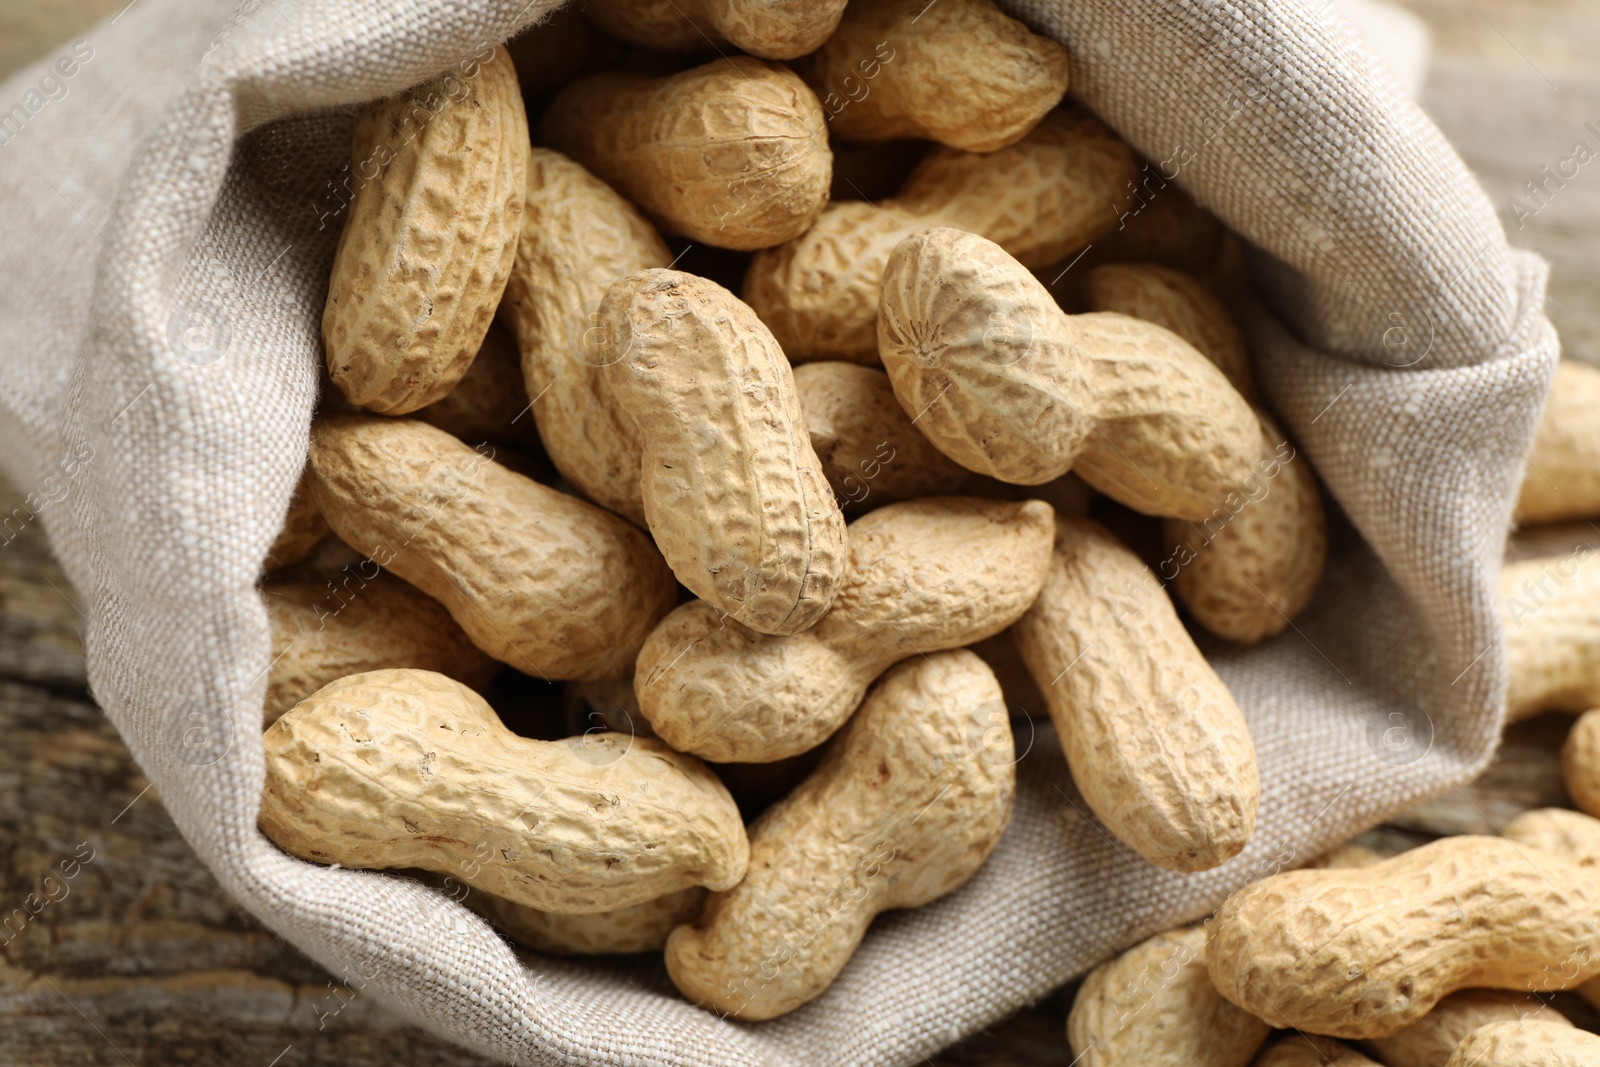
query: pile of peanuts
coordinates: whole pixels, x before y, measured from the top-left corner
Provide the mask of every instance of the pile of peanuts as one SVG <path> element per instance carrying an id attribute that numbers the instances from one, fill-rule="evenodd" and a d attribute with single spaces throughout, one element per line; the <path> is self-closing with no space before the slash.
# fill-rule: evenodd
<path id="1" fill-rule="evenodd" d="M 1008 825 L 1016 782 L 1012 718 L 1047 712 L 1086 805 L 1126 850 L 1170 871 L 1203 872 L 1239 854 L 1254 832 L 1261 781 L 1247 723 L 1184 624 L 1244 646 L 1279 635 L 1312 598 L 1327 552 L 1317 477 L 1264 408 L 1229 301 L 1244 287 L 1240 243 L 1088 112 L 1067 102 L 1068 52 L 983 1 L 590 0 L 408 92 L 364 106 L 354 127 L 347 207 L 323 316 L 327 377 L 306 469 L 263 580 L 275 649 L 267 683 L 262 831 L 296 857 L 349 867 L 405 870 L 457 896 L 517 942 L 549 954 L 662 953 L 672 982 L 691 1001 L 743 1021 L 781 1017 L 827 989 L 881 911 L 926 905 L 971 879 Z M 1071 1014 L 1069 1041 L 1085 1064 L 1249 1064 L 1275 1026 L 1297 1029 L 1258 1063 L 1369 1062 L 1331 1038 L 1356 1038 L 1385 1064 L 1528 1062 L 1533 1047 L 1591 1064 L 1600 1045 L 1548 1012 L 1522 1023 L 1519 998 L 1466 987 L 1570 988 L 1600 973 L 1600 906 L 1583 889 L 1600 849 L 1600 822 L 1574 812 L 1531 813 L 1499 839 L 1448 839 L 1378 864 L 1357 853 L 1248 886 L 1203 927 L 1162 934 L 1090 974 Z M 1513 714 L 1600 705 L 1600 588 L 1586 570 L 1512 628 Z M 1600 514 L 1600 372 L 1566 365 L 1520 507 L 1526 522 Z M 1565 755 L 1575 800 L 1600 816 L 1600 709 L 1582 718 Z M 551 740 L 503 725 L 543 683 L 558 683 L 567 715 Z"/>

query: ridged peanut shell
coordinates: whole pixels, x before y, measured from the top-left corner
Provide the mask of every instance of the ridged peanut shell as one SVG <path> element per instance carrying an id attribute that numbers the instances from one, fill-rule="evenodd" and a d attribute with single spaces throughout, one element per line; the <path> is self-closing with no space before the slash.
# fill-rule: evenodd
<path id="1" fill-rule="evenodd" d="M 1461 1042 L 1444 1067 L 1600 1067 L 1600 1037 L 1542 1015 L 1536 1018 L 1491 1023 L 1477 1029 Z"/>
<path id="2" fill-rule="evenodd" d="M 391 416 L 409 413 L 441 399 L 463 378 L 481 345 L 507 281 L 521 218 L 529 136 L 526 113 L 513 65 L 503 49 L 497 49 L 468 76 L 454 70 L 425 85 L 364 107 L 353 131 L 351 166 L 357 183 L 334 259 L 322 328 L 329 374 L 352 404 Z"/>
<path id="3" fill-rule="evenodd" d="M 991 152 L 1017 142 L 1060 102 L 1068 86 L 1068 53 L 1058 42 L 1035 34 L 987 0 L 947 0 L 928 6 L 884 0 L 853 0 L 827 43 L 796 63 L 796 69 L 824 102 L 833 136 L 844 140 L 877 141 L 916 137 L 970 151 Z"/>
<path id="4" fill-rule="evenodd" d="M 532 456 L 539 456 L 543 451 L 533 414 L 524 391 L 520 357 L 515 340 L 504 327 L 496 324 L 486 333 L 483 343 L 466 374 L 447 395 L 416 412 L 416 418 L 442 429 L 469 445 L 491 442 L 501 443 Z"/>
<path id="5" fill-rule="evenodd" d="M 804 364 L 794 369 L 794 381 L 804 421 L 824 475 L 845 512 L 907 499 L 956 493 L 975 480 L 973 474 L 940 453 L 903 412 L 883 371 L 845 362 L 830 361 Z"/>
<path id="6" fill-rule="evenodd" d="M 1326 522 L 1316 478 L 1308 460 L 1298 454 L 1274 422 L 1258 408 L 1260 451 L 1256 469 L 1242 486 L 1221 498 L 1209 517 L 1200 521 L 1164 520 L 1163 541 L 1175 550 L 1166 558 L 1176 570 L 1175 592 L 1194 619 L 1215 635 L 1240 644 L 1254 644 L 1283 632 L 1309 603 L 1321 579 L 1327 555 Z"/>
<path id="7" fill-rule="evenodd" d="M 1538 853 L 1501 838 L 1462 835 L 1435 841 L 1363 870 L 1302 870 L 1279 874 L 1241 889 L 1227 900 L 1212 923 L 1207 965 L 1221 995 L 1276 1026 L 1349 1038 L 1383 1038 L 1422 1019 L 1443 996 L 1464 988 L 1503 988 L 1543 993 L 1573 987 L 1600 973 L 1600 902 L 1594 897 L 1592 873 L 1556 857 Z"/>
<path id="8" fill-rule="evenodd" d="M 1420 1021 L 1389 1036 L 1363 1042 L 1363 1047 L 1386 1067 L 1442 1067 L 1462 1043 L 1479 1028 L 1496 1023 L 1515 1023 L 1527 1017 L 1571 1030 L 1572 1024 L 1555 1009 L 1529 993 L 1507 990 L 1487 990 L 1475 989 L 1456 992 L 1444 998 Z M 1515 1064 L 1532 1066 L 1533 1061 L 1516 1060 Z"/>
<path id="9" fill-rule="evenodd" d="M 366 560 L 361 564 L 323 580 L 305 579 L 265 583 L 261 589 L 266 601 L 273 656 L 268 678 L 265 714 L 267 724 L 324 686 L 346 676 L 387 668 L 413 668 L 442 673 L 477 691 L 487 684 L 502 666 L 475 646 L 439 602 Z"/>
<path id="10" fill-rule="evenodd" d="M 988 154 L 940 148 L 919 163 L 898 195 L 875 205 L 849 201 L 830 204 L 806 234 L 781 246 L 756 253 L 748 269 L 742 293 L 794 362 L 832 358 L 871 365 L 879 363 L 876 328 L 881 275 L 892 251 L 902 240 L 930 226 L 948 226 L 984 235 L 1028 266 L 1043 266 L 1083 247 L 1116 223 L 1109 208 L 1138 167 L 1130 149 L 1096 119 L 1074 108 L 1054 111 L 1017 144 Z"/>
<path id="11" fill-rule="evenodd" d="M 1255 827 L 1261 785 L 1256 755 L 1242 712 L 1187 633 L 1154 573 L 1104 527 L 1090 519 L 1059 519 L 1052 562 L 1037 601 L 1012 629 L 1023 659 L 1044 695 L 1075 781 L 1086 802 L 1114 835 L 1157 867 L 1190 872 L 1214 868 L 1243 850 Z"/>
<path id="12" fill-rule="evenodd" d="M 1287 1035 L 1267 1049 L 1254 1061 L 1253 1067 L 1383 1067 L 1358 1051 L 1330 1038 L 1297 1033 Z"/>
<path id="13" fill-rule="evenodd" d="M 1590 816 L 1600 817 L 1600 707 L 1585 713 L 1576 720 L 1561 750 L 1562 771 L 1567 790 L 1575 805 Z"/>
<path id="14" fill-rule="evenodd" d="M 1580 712 L 1600 705 L 1600 560 L 1586 547 L 1568 556 L 1524 560 L 1504 565 L 1501 572 L 1502 621 L 1505 628 L 1508 676 L 1507 715 L 1512 722 L 1548 710 Z"/>
<path id="15" fill-rule="evenodd" d="M 617 516 L 508 470 L 435 427 L 416 421 L 341 414 L 319 421 L 310 445 L 317 500 L 330 525 L 347 543 L 442 603 L 477 647 L 502 662 L 546 679 L 615 677 L 626 674 L 642 640 L 677 599 L 670 570 L 644 534 Z"/>
<path id="16" fill-rule="evenodd" d="M 1158 326 L 1114 313 L 1064 314 L 1041 282 L 993 241 L 955 229 L 932 229 L 909 238 L 896 248 L 884 273 L 878 329 L 880 354 L 901 405 L 942 452 L 970 470 L 1023 485 L 1043 483 L 1072 470 L 1096 489 L 1145 514 L 1200 520 L 1253 474 L 1262 444 L 1255 413 L 1214 365 L 1180 337 Z"/>
<path id="17" fill-rule="evenodd" d="M 1068 1041 L 1080 1067 L 1247 1067 L 1272 1030 L 1267 1024 L 1219 997 L 1205 968 L 1205 929 L 1185 927 L 1156 935 L 1092 970 L 1079 987 L 1067 1023 Z"/>
<path id="18" fill-rule="evenodd" d="M 1543 808 L 1524 811 L 1501 827 L 1502 836 L 1516 842 L 1560 857 L 1582 868 L 1600 871 L 1600 819 L 1584 813 L 1560 808 Z"/>
<path id="19" fill-rule="evenodd" d="M 649 739 L 602 735 L 548 742 L 519 737 L 505 728 L 482 697 L 441 674 L 387 669 L 333 682 L 280 718 L 264 735 L 267 772 L 260 819 L 265 834 L 300 858 L 358 868 L 418 868 L 454 876 L 475 888 L 542 911 L 581 912 L 627 907 L 696 885 L 728 889 L 744 876 L 749 853 L 743 826 L 728 791 L 701 762 Z"/>
<path id="20" fill-rule="evenodd" d="M 647 48 L 674 51 L 699 51 L 730 43 L 746 53 L 770 59 L 790 59 L 814 51 L 834 33 L 846 0 L 586 0 L 584 14 L 614 36 Z"/>
<path id="21" fill-rule="evenodd" d="M 311 495 L 309 487 L 309 471 L 303 471 L 291 498 L 283 525 L 269 550 L 262 568 L 268 572 L 303 561 L 330 535 L 331 531 Z"/>
<path id="22" fill-rule="evenodd" d="M 517 942 L 535 951 L 559 955 L 610 955 L 660 951 L 674 928 L 699 916 L 708 891 L 697 885 L 626 907 L 585 914 L 567 914 L 541 911 L 484 893 L 471 893 L 466 902 Z"/>
<path id="23" fill-rule="evenodd" d="M 814 222 L 826 202 L 832 173 L 823 113 L 810 89 L 792 72 L 757 59 L 718 60 L 665 78 L 619 73 L 594 74 L 571 84 L 556 97 L 540 122 L 541 141 L 570 156 L 636 204 L 663 229 L 716 247 L 743 250 L 768 247 L 799 236 Z"/>
<path id="24" fill-rule="evenodd" d="M 902 664 L 884 676 L 830 747 L 816 771 L 750 826 L 750 871 L 736 888 L 712 894 L 699 920 L 672 932 L 664 956 L 672 981 L 689 999 L 741 1020 L 759 1021 L 783 1015 L 821 994 L 849 961 L 872 919 L 883 910 L 921 906 L 961 886 L 979 869 L 1008 823 L 1015 786 L 1015 758 L 999 685 L 983 662 L 967 651 L 936 652 Z"/>
<path id="25" fill-rule="evenodd" d="M 651 635 L 638 657 L 634 683 L 641 710 L 657 734 L 678 749 L 719 762 L 773 762 L 811 749 L 833 734 L 857 706 L 871 681 L 905 657 L 965 646 L 1002 631 L 1027 610 L 1037 596 L 1049 562 L 1052 514 L 1047 504 L 959 498 L 924 498 L 885 506 L 854 521 L 849 528 L 849 562 L 834 607 L 810 630 L 790 636 L 766 636 L 727 619 L 702 600 L 677 607 Z"/>
<path id="26" fill-rule="evenodd" d="M 1516 520 L 1523 523 L 1539 523 L 1600 517 L 1600 369 L 1569 359 L 1558 363 L 1544 412 L 1538 423 L 1516 508 Z"/>
<path id="27" fill-rule="evenodd" d="M 598 324 L 598 309 L 609 285 L 635 272 L 671 263 L 671 255 L 651 224 L 629 202 L 579 164 L 552 150 L 535 148 L 530 156 L 524 217 L 512 273 L 499 314 L 516 335 L 527 394 L 543 445 L 560 474 L 589 499 L 643 527 L 645 521 L 640 484 L 642 443 L 636 425 L 612 393 L 605 369 L 606 350 Z"/>
<path id="28" fill-rule="evenodd" d="M 809 627 L 828 610 L 839 587 L 845 562 L 845 521 L 822 472 L 804 425 L 790 365 L 767 329 L 736 296 L 710 280 L 675 271 L 644 270 L 612 285 L 600 306 L 600 322 L 609 346 L 605 371 L 614 398 L 637 425 L 643 448 L 641 485 L 645 518 L 658 547 L 680 582 L 734 620 L 765 634 L 794 634 Z"/>

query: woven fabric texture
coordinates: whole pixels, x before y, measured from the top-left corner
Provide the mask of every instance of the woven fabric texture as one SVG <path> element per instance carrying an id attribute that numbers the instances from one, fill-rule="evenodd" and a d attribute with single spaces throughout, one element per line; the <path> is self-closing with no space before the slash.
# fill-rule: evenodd
<path id="1" fill-rule="evenodd" d="M 256 581 L 304 460 L 318 377 L 320 311 L 339 220 L 337 186 L 355 104 L 414 84 L 546 15 L 553 1 L 457 0 L 143 0 L 85 35 L 73 73 L 36 92 L 70 45 L 0 86 L 0 109 L 21 101 L 27 118 L 1 142 L 0 463 L 45 528 L 83 600 L 92 688 L 193 848 L 240 903 L 347 983 L 433 1030 L 510 1064 L 909 1065 L 1046 992 L 1126 943 L 1206 912 L 1244 882 L 1301 861 L 1408 804 L 1465 780 L 1488 761 L 1497 734 L 1504 669 L 1493 584 L 1526 449 L 1558 351 L 1543 309 L 1544 265 L 1509 248 L 1489 203 L 1448 143 L 1324 3 L 1307 0 L 1013 0 L 1010 11 L 1071 47 L 1075 93 L 1254 246 L 1263 304 L 1247 321 L 1265 391 L 1338 502 L 1330 573 L 1319 598 L 1288 633 L 1253 650 L 1206 646 L 1251 723 L 1265 785 L 1258 832 L 1244 855 L 1195 877 L 1159 871 L 1130 856 L 1088 816 L 1047 729 L 1028 740 L 1014 822 L 987 866 L 962 890 L 922 910 L 882 916 L 835 986 L 807 1007 L 771 1024 L 732 1024 L 680 1001 L 657 966 L 520 957 L 481 920 L 440 893 L 399 876 L 310 865 L 281 853 L 255 828 L 264 768 L 259 736 L 270 639 Z"/>

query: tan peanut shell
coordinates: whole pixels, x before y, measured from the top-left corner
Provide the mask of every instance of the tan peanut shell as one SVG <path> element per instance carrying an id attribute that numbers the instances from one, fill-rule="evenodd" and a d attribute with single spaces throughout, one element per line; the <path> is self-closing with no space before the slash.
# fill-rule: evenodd
<path id="1" fill-rule="evenodd" d="M 443 675 L 417 670 L 385 670 L 353 676 L 326 686 L 278 720 L 265 734 L 266 778 L 260 826 L 282 848 L 305 859 L 357 868 L 419 868 L 457 877 L 468 885 L 525 906 L 553 912 L 589 912 L 627 907 L 696 885 L 728 889 L 744 876 L 749 853 L 744 829 L 730 795 L 702 763 L 652 740 L 607 734 L 549 742 L 518 737 L 503 726 L 483 698 Z"/>
<path id="2" fill-rule="evenodd" d="M 1516 1022 L 1526 1017 L 1569 1029 L 1573 1025 L 1555 1009 L 1527 993 L 1510 990 L 1473 989 L 1456 992 L 1444 998 L 1421 1020 L 1389 1036 L 1365 1041 L 1362 1046 L 1386 1067 L 1443 1067 L 1465 1039 L 1480 1027 L 1494 1023 Z"/>
<path id="3" fill-rule="evenodd" d="M 1268 1048 L 1255 1059 L 1253 1067 L 1383 1067 L 1361 1053 L 1335 1040 L 1325 1037 L 1296 1033 L 1284 1037 Z"/>
<path id="4" fill-rule="evenodd" d="M 1522 845 L 1533 847 L 1563 858 L 1579 867 L 1600 872 L 1600 819 L 1581 812 L 1558 808 L 1543 808 L 1524 811 L 1501 827 L 1503 836 Z"/>
<path id="5" fill-rule="evenodd" d="M 728 43 L 749 54 L 770 59 L 790 59 L 814 51 L 833 34 L 845 7 L 845 0 L 587 0 L 584 9 L 586 15 L 613 36 L 647 48 L 674 51 L 703 51 Z"/>
<path id="6" fill-rule="evenodd" d="M 808 631 L 785 637 L 766 636 L 727 619 L 703 600 L 676 608 L 650 635 L 638 657 L 635 684 L 641 711 L 657 734 L 674 747 L 719 762 L 770 763 L 811 749 L 833 734 L 857 706 L 870 683 L 889 666 L 910 656 L 966 646 L 1005 629 L 1027 609 L 1037 596 L 1049 561 L 1053 514 L 1046 504 L 959 498 L 924 498 L 885 506 L 854 521 L 848 529 L 849 561 L 833 609 Z"/>
<path id="7" fill-rule="evenodd" d="M 1255 827 L 1260 788 L 1256 754 L 1242 713 L 1184 628 L 1155 574 L 1102 525 L 1090 519 L 1058 519 L 1053 557 L 1039 597 L 1012 629 L 1023 659 L 1045 697 L 1075 782 L 1088 805 L 1117 838 L 1158 867 L 1189 872 L 1214 868 L 1242 850 Z"/>
<path id="8" fill-rule="evenodd" d="M 664 78 L 618 73 L 597 74 L 570 84 L 549 106 L 540 125 L 541 141 L 578 161 L 641 208 L 666 231 L 721 248 L 746 250 L 773 246 L 804 233 L 824 208 L 830 183 L 831 162 L 823 113 L 812 91 L 790 70 L 755 59 L 720 60 Z"/>
<path id="9" fill-rule="evenodd" d="M 794 369 L 794 381 L 804 421 L 824 475 L 846 513 L 904 499 L 956 493 L 978 479 L 937 450 L 903 412 L 886 375 L 879 369 L 842 362 L 829 361 L 804 364 Z"/>
<path id="10" fill-rule="evenodd" d="M 346 676 L 380 669 L 409 667 L 442 673 L 477 691 L 486 685 L 502 665 L 476 648 L 439 602 L 367 561 L 322 580 L 308 579 L 265 583 L 261 589 L 266 600 L 273 656 L 268 678 L 265 714 L 268 725 L 300 701 L 330 683 Z"/>
<path id="11" fill-rule="evenodd" d="M 1505 628 L 1508 675 L 1507 714 L 1512 722 L 1550 709 L 1578 713 L 1600 705 L 1600 562 L 1589 548 L 1582 548 L 1565 557 L 1537 558 L 1506 564 L 1501 571 L 1502 620 Z"/>
<path id="12" fill-rule="evenodd" d="M 967 151 L 991 152 L 1021 140 L 1062 98 L 1068 86 L 1068 58 L 1065 48 L 1004 14 L 991 0 L 945 0 L 933 5 L 906 4 L 891 0 L 855 0 L 846 9 L 836 31 L 822 46 L 796 63 L 796 69 L 823 102 L 833 136 L 843 140 L 878 141 L 921 137 Z"/>
<path id="13" fill-rule="evenodd" d="M 265 572 L 303 562 L 332 532 L 311 495 L 309 485 L 309 469 L 303 471 L 291 498 L 283 525 L 269 550 L 263 565 Z"/>
<path id="14" fill-rule="evenodd" d="M 1038 484 L 1073 470 L 1093 487 L 1141 513 L 1202 520 L 1253 474 L 1262 448 L 1256 414 L 1212 363 L 1176 335 L 1156 325 L 1113 313 L 1065 314 L 1040 282 L 998 245 L 975 234 L 935 228 L 910 237 L 895 249 L 884 272 L 878 333 L 880 354 L 901 405 L 939 449 L 966 468 L 1015 484 Z"/>
<path id="15" fill-rule="evenodd" d="M 368 557 L 442 603 L 478 647 L 500 661 L 546 679 L 615 677 L 626 674 L 640 643 L 677 598 L 671 573 L 646 535 L 616 516 L 508 470 L 442 431 L 417 421 L 342 415 L 325 418 L 314 428 L 311 445 L 315 497 L 334 532 Z"/>
<path id="16" fill-rule="evenodd" d="M 1183 927 L 1154 936 L 1092 970 L 1079 988 L 1067 1024 L 1068 1041 L 1080 1067 L 1155 1067 L 1161 1065 L 1192 1067 L 1247 1067 L 1272 1030 L 1268 1025 L 1218 996 L 1205 967 L 1206 934 L 1202 927 Z"/>
<path id="17" fill-rule="evenodd" d="M 612 285 L 600 306 L 600 322 L 608 343 L 605 374 L 618 404 L 636 423 L 643 446 L 642 489 L 645 518 L 658 547 L 680 582 L 734 620 L 766 634 L 792 634 L 808 628 L 829 609 L 840 584 L 845 560 L 845 520 L 825 480 L 805 427 L 790 366 L 771 334 L 736 296 L 711 280 L 673 270 L 644 270 Z"/>
<path id="18" fill-rule="evenodd" d="M 1578 808 L 1590 816 L 1600 817 L 1600 706 L 1585 713 L 1576 720 L 1561 750 L 1561 758 L 1563 777 L 1569 794 Z"/>
<path id="19" fill-rule="evenodd" d="M 606 351 L 598 321 L 599 305 L 611 283 L 646 268 L 667 266 L 672 256 L 649 222 L 625 199 L 577 163 L 556 152 L 536 147 L 530 157 L 523 222 L 513 269 L 499 314 L 517 337 L 526 396 L 546 451 L 560 474 L 589 499 L 643 527 L 645 521 L 640 484 L 642 445 L 636 425 L 613 396 L 604 365 Z"/>
<path id="20" fill-rule="evenodd" d="M 1546 406 L 1537 427 L 1516 509 L 1516 520 L 1525 524 L 1600 517 L 1600 369 L 1571 360 L 1561 360 L 1557 367 Z"/>
<path id="21" fill-rule="evenodd" d="M 929 226 L 949 226 L 984 235 L 1028 266 L 1044 266 L 1080 249 L 1116 223 L 1110 206 L 1136 171 L 1132 151 L 1096 119 L 1074 108 L 1054 111 L 1018 144 L 989 154 L 938 148 L 917 166 L 897 196 L 876 204 L 847 201 L 830 204 L 804 236 L 756 254 L 745 277 L 743 295 L 795 362 L 834 359 L 874 365 L 879 362 L 876 328 L 881 275 L 892 251 L 904 239 Z"/>
<path id="22" fill-rule="evenodd" d="M 1254 644 L 1283 632 L 1309 603 L 1322 576 L 1327 554 L 1326 522 L 1316 478 L 1308 459 L 1301 457 L 1274 422 L 1258 408 L 1260 450 L 1256 468 L 1243 485 L 1222 497 L 1210 515 L 1201 521 L 1163 520 L 1163 541 L 1174 549 L 1163 562 L 1163 569 L 1176 568 L 1175 593 L 1193 617 L 1211 633 L 1239 644 Z"/>
<path id="23" fill-rule="evenodd" d="M 520 356 L 514 339 L 503 326 L 496 324 L 490 327 L 478 352 L 466 374 L 447 395 L 416 412 L 415 417 L 441 429 L 469 445 L 491 442 L 502 443 L 531 456 L 538 456 L 543 450 L 535 424 L 535 419 L 524 392 Z"/>
<path id="24" fill-rule="evenodd" d="M 471 893 L 465 902 L 520 944 L 539 952 L 561 955 L 605 955 L 660 951 L 674 928 L 700 915 L 707 892 L 703 887 L 693 886 L 630 906 L 585 914 L 565 914 L 537 910 L 485 893 Z"/>
<path id="25" fill-rule="evenodd" d="M 1158 263 L 1117 263 L 1098 266 L 1088 273 L 1084 290 L 1085 302 L 1089 311 L 1116 312 L 1159 325 L 1177 334 L 1214 363 L 1244 399 L 1259 406 L 1259 396 L 1243 336 L 1223 302 L 1195 277 Z"/>
<path id="26" fill-rule="evenodd" d="M 1444 1067 L 1600 1067 L 1600 1037 L 1542 1015 L 1536 1018 L 1488 1023 L 1464 1038 Z"/>
<path id="27" fill-rule="evenodd" d="M 1363 870 L 1302 870 L 1279 874 L 1240 890 L 1227 900 L 1212 923 L 1207 965 L 1218 990 L 1229 1000 L 1276 1026 L 1349 1038 L 1383 1038 L 1419 1021 L 1446 995 L 1462 988 L 1507 988 L 1542 995 L 1577 985 L 1600 974 L 1600 902 L 1594 894 L 1592 872 L 1501 838 L 1462 835 L 1435 841 Z"/>
<path id="28" fill-rule="evenodd" d="M 407 414 L 442 398 L 463 378 L 481 345 L 507 281 L 521 219 L 529 134 L 522 96 L 511 61 L 501 47 L 466 71 L 454 70 L 425 85 L 364 107 L 354 128 L 351 166 L 357 183 L 335 256 L 322 326 L 329 375 L 352 404 L 383 414 Z"/>
<path id="29" fill-rule="evenodd" d="M 931 653 L 899 665 L 881 680 L 832 744 L 815 772 L 752 825 L 750 874 L 732 890 L 712 894 L 700 918 L 669 936 L 665 956 L 668 972 L 678 989 L 695 1002 L 742 1020 L 769 1020 L 793 1010 L 823 992 L 847 963 L 877 913 L 925 904 L 963 885 L 983 864 L 1009 821 L 1015 786 L 1015 756 L 999 687 L 989 669 L 969 651 Z"/>
<path id="30" fill-rule="evenodd" d="M 1368 868 L 1383 862 L 1385 857 L 1370 848 L 1351 842 L 1347 842 L 1331 849 L 1312 861 L 1308 866 L 1317 869 Z"/>

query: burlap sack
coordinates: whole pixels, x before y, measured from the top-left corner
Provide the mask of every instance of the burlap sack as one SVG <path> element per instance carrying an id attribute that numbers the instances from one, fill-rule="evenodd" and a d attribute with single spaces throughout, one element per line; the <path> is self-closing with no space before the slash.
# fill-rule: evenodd
<path id="1" fill-rule="evenodd" d="M 1140 863 L 1087 817 L 1051 738 L 1041 733 L 1024 763 L 1014 823 L 985 869 L 964 889 L 924 909 L 882 917 L 837 983 L 811 1005 L 771 1024 L 734 1025 L 680 1001 L 655 966 L 519 958 L 485 923 L 440 894 L 402 877 L 309 865 L 280 852 L 256 830 L 268 630 L 256 579 L 304 458 L 317 381 L 319 314 L 339 217 L 325 225 L 355 103 L 411 85 L 545 15 L 551 3 L 496 0 L 245 0 L 138 0 L 117 18 L 4 84 L 0 106 L 12 109 L 0 148 L 0 333 L 5 475 L 32 495 L 15 522 L 41 520 L 84 601 L 92 688 L 195 850 L 242 905 L 349 984 L 437 1032 L 510 1063 L 755 1065 L 910 1064 L 1051 989 L 1129 941 L 1205 912 L 1247 879 L 1299 862 L 1405 805 L 1465 780 L 1487 761 L 1496 735 L 1504 673 L 1493 580 L 1526 445 L 1557 353 L 1542 309 L 1543 264 L 1509 249 L 1489 203 L 1445 140 L 1325 6 L 1266 0 L 1016 0 L 1013 13 L 1071 46 L 1075 93 L 1257 247 L 1268 314 L 1249 323 L 1265 391 L 1347 515 L 1322 596 L 1284 636 L 1255 650 L 1210 650 L 1252 724 L 1265 788 L 1257 833 L 1247 852 L 1218 870 L 1187 878 Z"/>

